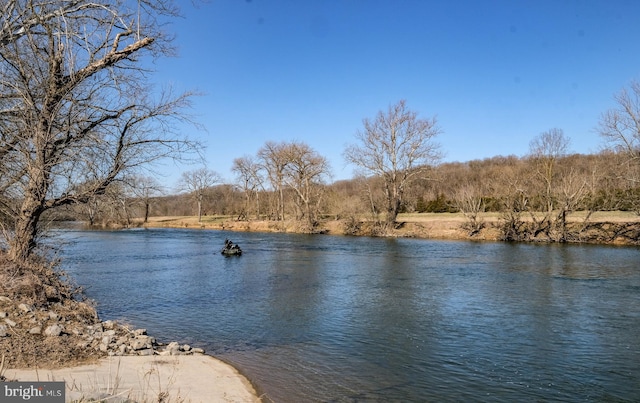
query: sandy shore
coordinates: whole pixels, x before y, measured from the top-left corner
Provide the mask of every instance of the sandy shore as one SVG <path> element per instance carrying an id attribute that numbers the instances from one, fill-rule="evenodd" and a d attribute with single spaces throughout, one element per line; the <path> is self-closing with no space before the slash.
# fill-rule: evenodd
<path id="1" fill-rule="evenodd" d="M 215 402 L 256 402 L 260 401 L 253 387 L 247 379 L 231 366 L 213 357 L 205 355 L 179 356 L 128 356 L 104 358 L 94 364 L 51 370 L 7 370 L 4 375 L 10 380 L 29 381 L 66 381 L 66 401 L 100 399 L 110 396 L 142 402 L 151 401 L 206 403 Z M 164 396 L 166 400 L 160 400 Z"/>

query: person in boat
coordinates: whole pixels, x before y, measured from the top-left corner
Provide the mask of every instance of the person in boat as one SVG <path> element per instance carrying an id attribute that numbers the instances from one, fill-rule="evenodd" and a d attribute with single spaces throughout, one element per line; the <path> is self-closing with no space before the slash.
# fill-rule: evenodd
<path id="1" fill-rule="evenodd" d="M 241 253 L 241 249 L 240 249 L 239 245 L 235 244 L 230 240 L 229 239 L 225 239 L 225 245 L 222 251 L 222 253 L 230 253 L 232 252 L 238 254 L 236 253 Z"/>

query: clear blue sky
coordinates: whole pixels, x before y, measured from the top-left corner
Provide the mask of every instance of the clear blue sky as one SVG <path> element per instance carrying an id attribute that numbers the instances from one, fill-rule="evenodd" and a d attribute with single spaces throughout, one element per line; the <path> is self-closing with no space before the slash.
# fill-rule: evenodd
<path id="1" fill-rule="evenodd" d="M 640 0 L 431 1 L 425 0 L 215 0 L 193 7 L 189 1 L 181 5 L 184 16 L 169 28 L 175 33 L 179 57 L 158 61 L 154 80 L 159 84 L 171 83 L 178 88 L 198 90 L 206 95 L 196 98 L 193 112 L 208 131 L 192 133 L 207 144 L 207 166 L 231 182 L 233 158 L 254 154 L 267 141 L 303 141 L 330 160 L 335 180 L 352 178 L 353 167 L 346 166 L 342 156 L 345 145 L 354 141 L 354 135 L 362 126 L 362 121 L 401 99 L 422 118 L 436 116 L 443 133 L 437 137 L 447 161 L 466 161 L 501 155 L 526 155 L 530 140 L 547 129 L 560 128 L 572 140 L 572 152 L 587 153 L 597 152 L 603 144 L 595 129 L 601 113 L 614 106 L 613 96 L 634 79 L 640 79 Z M 169 181 L 197 166 L 170 167 Z"/>

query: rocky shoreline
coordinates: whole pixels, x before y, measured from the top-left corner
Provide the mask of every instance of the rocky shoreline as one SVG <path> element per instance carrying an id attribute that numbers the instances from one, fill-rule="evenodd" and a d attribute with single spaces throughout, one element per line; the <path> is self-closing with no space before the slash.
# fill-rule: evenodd
<path id="1" fill-rule="evenodd" d="M 36 257 L 29 263 L 15 265 L 0 249 L 0 382 L 21 381 L 65 380 L 69 397 L 74 401 L 107 401 L 120 402 L 151 401 L 174 402 L 191 401 L 195 402 L 222 401 L 256 402 L 261 400 L 251 382 L 230 365 L 205 353 L 204 349 L 173 341 L 168 343 L 161 342 L 145 330 L 112 320 L 100 320 L 92 301 L 86 300 L 83 292 L 66 276 L 57 263 Z"/>
<path id="2" fill-rule="evenodd" d="M 90 363 L 109 356 L 152 356 L 203 355 L 204 349 L 176 342 L 164 343 L 148 333 L 146 329 L 133 328 L 113 320 L 101 320 L 91 302 L 78 300 L 84 296 L 81 291 L 73 288 L 67 280 L 63 280 L 64 274 L 54 267 L 40 263 L 27 267 L 17 267 L 0 253 L 0 380 L 3 380 L 3 370 L 10 368 L 53 368 Z"/>
<path id="3" fill-rule="evenodd" d="M 13 301 L 5 296 L 0 296 L 0 343 L 4 366 L 27 368 L 32 367 L 45 368 L 68 364 L 74 365 L 107 356 L 147 356 L 151 355 L 168 356 L 205 354 L 204 349 L 176 342 L 162 343 L 147 333 L 146 329 L 131 329 L 127 326 L 112 320 L 100 321 L 89 321 L 65 307 L 38 308 L 23 302 Z M 64 350 L 69 351 L 67 357 L 59 356 Z M 77 306 L 81 312 L 86 311 L 88 307 Z"/>
<path id="4" fill-rule="evenodd" d="M 176 342 L 162 343 L 147 333 L 146 329 L 132 329 L 125 325 L 112 320 L 100 321 L 92 308 L 84 302 L 69 300 L 57 302 L 48 307 L 39 307 L 2 295 L 0 299 L 0 382 L 50 380 L 66 381 L 66 401 L 89 401 L 130 402 L 144 401 L 173 402 L 191 401 L 196 402 L 221 401 L 258 402 L 262 400 L 249 380 L 231 366 L 213 357 L 206 355 L 203 349 Z"/>
<path id="5" fill-rule="evenodd" d="M 35 308 L 24 303 L 2 307 L 6 310 L 0 310 L 0 319 L 4 319 L 4 324 L 0 324 L 0 337 L 10 337 L 14 334 L 22 332 L 34 337 L 41 336 L 48 338 L 75 336 L 79 339 L 74 347 L 81 349 L 94 349 L 98 354 L 103 353 L 108 356 L 122 356 L 135 355 L 139 356 L 156 355 L 164 356 L 169 355 L 205 354 L 204 348 L 194 348 L 186 344 L 182 345 L 175 341 L 167 344 L 158 342 L 156 338 L 147 334 L 147 330 L 142 328 L 133 330 L 112 320 L 108 320 L 91 325 L 76 323 L 61 316 L 53 310 L 35 310 Z M 0 303 L 11 303 L 10 299 L 0 296 Z M 29 324 L 24 329 L 17 321 Z"/>

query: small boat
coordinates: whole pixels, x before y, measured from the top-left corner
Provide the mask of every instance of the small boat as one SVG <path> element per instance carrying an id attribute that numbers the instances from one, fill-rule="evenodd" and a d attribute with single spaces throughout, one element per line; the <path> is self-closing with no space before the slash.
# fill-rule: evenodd
<path id="1" fill-rule="evenodd" d="M 239 245 L 235 244 L 231 241 L 227 239 L 226 238 L 224 247 L 221 251 L 221 254 L 227 256 L 239 256 L 243 253 Z"/>

